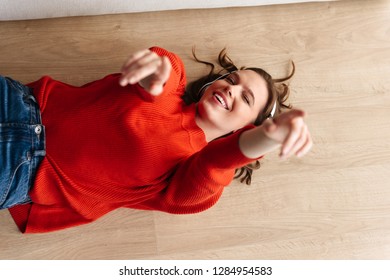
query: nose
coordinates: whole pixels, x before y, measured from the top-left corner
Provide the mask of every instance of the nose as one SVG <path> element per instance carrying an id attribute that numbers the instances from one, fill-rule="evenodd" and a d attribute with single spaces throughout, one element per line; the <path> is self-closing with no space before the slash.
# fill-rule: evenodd
<path id="1" fill-rule="evenodd" d="M 229 97 L 233 98 L 236 94 L 236 93 L 238 90 L 236 85 L 229 85 L 226 89 L 226 91 L 229 96 Z"/>

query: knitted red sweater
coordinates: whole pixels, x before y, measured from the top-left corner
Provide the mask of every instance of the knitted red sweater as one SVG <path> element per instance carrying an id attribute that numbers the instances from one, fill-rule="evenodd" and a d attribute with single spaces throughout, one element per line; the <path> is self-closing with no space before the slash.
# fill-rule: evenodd
<path id="1" fill-rule="evenodd" d="M 80 87 L 76 87 L 45 77 L 29 85 L 34 89 L 34 93 L 40 105 L 43 123 L 46 129 L 47 154 L 38 170 L 33 188 L 30 193 L 33 203 L 14 207 L 10 209 L 12 216 L 22 232 L 31 233 L 53 231 L 90 222 L 119 207 L 125 207 L 163 211 L 178 214 L 195 213 L 205 210 L 214 205 L 221 195 L 224 187 L 231 182 L 235 169 L 252 161 L 241 153 L 238 146 L 238 139 L 240 132 L 225 138 L 206 143 L 204 133 L 195 123 L 196 105 L 186 106 L 181 99 L 186 83 L 183 63 L 176 55 L 160 48 L 151 48 L 156 54 L 168 56 L 173 66 L 172 73 L 161 96 L 153 98 L 138 85 L 123 87 L 119 86 L 119 74 L 114 74 Z"/>

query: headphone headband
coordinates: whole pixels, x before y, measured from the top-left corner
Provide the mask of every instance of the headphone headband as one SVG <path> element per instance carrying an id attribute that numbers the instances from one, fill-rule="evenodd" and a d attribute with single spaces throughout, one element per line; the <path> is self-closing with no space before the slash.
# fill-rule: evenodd
<path id="1" fill-rule="evenodd" d="M 276 99 L 273 105 L 273 107 L 271 111 L 269 116 L 267 117 L 269 118 L 273 118 L 276 112 L 277 105 L 277 101 Z"/>

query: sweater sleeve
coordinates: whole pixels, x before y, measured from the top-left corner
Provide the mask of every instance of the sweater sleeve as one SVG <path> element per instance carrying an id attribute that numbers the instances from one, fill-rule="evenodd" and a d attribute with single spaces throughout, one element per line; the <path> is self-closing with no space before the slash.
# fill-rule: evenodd
<path id="1" fill-rule="evenodd" d="M 168 80 L 164 86 L 164 90 L 162 94 L 158 96 L 154 96 L 149 93 L 138 84 L 138 83 L 132 86 L 136 93 L 145 101 L 149 102 L 153 102 L 157 99 L 162 97 L 168 94 L 174 94 L 176 93 L 181 95 L 185 91 L 186 81 L 186 77 L 183 63 L 179 56 L 162 48 L 158 47 L 153 47 L 149 49 L 161 57 L 166 56 L 170 61 L 172 66 L 172 70 Z"/>
<path id="2" fill-rule="evenodd" d="M 240 150 L 238 143 L 239 137 L 243 131 L 252 128 L 248 126 L 234 134 L 211 142 L 200 151 L 194 154 L 182 162 L 171 177 L 167 187 L 154 197 L 137 205 L 137 207 L 131 206 L 133 208 L 152 210 L 158 210 L 175 214 L 189 214 L 203 211 L 213 206 L 221 196 L 225 186 L 229 185 L 233 179 L 234 175 L 236 169 L 254 161 L 244 156 Z"/>

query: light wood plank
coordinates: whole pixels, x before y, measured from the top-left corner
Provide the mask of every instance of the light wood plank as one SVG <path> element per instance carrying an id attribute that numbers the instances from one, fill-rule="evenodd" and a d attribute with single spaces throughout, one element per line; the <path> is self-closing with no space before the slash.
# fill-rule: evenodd
<path id="1" fill-rule="evenodd" d="M 28 82 L 47 74 L 68 83 L 80 85 L 118 70 L 126 57 L 135 50 L 154 45 L 159 45 L 177 53 L 183 58 L 190 80 L 204 73 L 205 68 L 191 60 L 191 47 L 196 44 L 198 57 L 213 60 L 221 48 L 227 46 L 231 57 L 241 65 L 263 67 L 276 77 L 287 74 L 290 60 L 294 60 L 297 67 L 296 75 L 291 83 L 293 105 L 307 109 L 308 121 L 315 144 L 311 153 L 305 158 L 280 161 L 275 154 L 269 155 L 263 162 L 261 169 L 255 174 L 252 186 L 248 187 L 235 182 L 227 188 L 217 205 L 204 213 L 186 216 L 122 209 L 113 212 L 92 224 L 55 233 L 39 235 L 23 235 L 18 232 L 7 211 L 0 211 L 0 258 L 7 259 L 284 259 L 390 259 L 390 193 L 388 179 L 390 164 L 390 85 L 388 78 L 390 71 L 390 1 L 348 1 L 207 10 L 193 10 L 10 22 L 0 22 L 0 73 Z"/>

